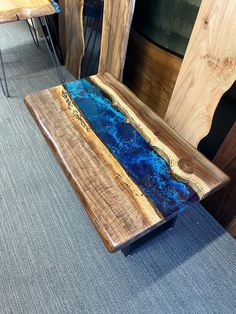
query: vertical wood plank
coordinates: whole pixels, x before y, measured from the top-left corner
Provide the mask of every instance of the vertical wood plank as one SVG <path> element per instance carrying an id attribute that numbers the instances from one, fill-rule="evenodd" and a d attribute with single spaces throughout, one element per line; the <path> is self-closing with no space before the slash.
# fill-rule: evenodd
<path id="1" fill-rule="evenodd" d="M 235 16 L 236 8 L 236 0 L 202 0 L 202 2 L 180 71 L 170 102 L 165 119 L 168 124 L 191 144 L 197 148 L 200 140 L 207 135 L 210 129 L 214 113 L 219 101 L 222 96 L 230 87 L 236 78 L 236 38 L 235 34 L 236 28 L 236 20 Z"/>
<path id="2" fill-rule="evenodd" d="M 204 205 L 221 224 L 236 238 L 236 121 L 222 144 L 213 161 L 219 167 L 226 173 L 231 177 L 231 182 L 223 189 L 215 193 L 214 196 L 211 196 L 204 201 Z"/>
<path id="3" fill-rule="evenodd" d="M 104 4 L 103 25 L 101 47 L 101 51 L 99 65 L 99 73 L 109 72 L 115 77 L 121 81 L 123 77 L 123 71 L 125 60 L 130 29 L 136 0 L 105 0 Z"/>
<path id="4" fill-rule="evenodd" d="M 83 22 L 83 12 L 84 0 L 61 0 L 59 5 L 63 8 L 60 18 L 59 22 L 60 42 L 61 49 L 65 59 L 67 68 L 77 79 L 80 78 L 81 62 L 82 58 L 84 54 L 84 45 Z"/>

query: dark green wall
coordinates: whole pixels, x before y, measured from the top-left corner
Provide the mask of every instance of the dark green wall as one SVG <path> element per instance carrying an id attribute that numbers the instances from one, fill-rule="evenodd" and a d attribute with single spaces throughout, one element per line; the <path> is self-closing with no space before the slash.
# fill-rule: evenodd
<path id="1" fill-rule="evenodd" d="M 153 42 L 171 51 L 183 56 L 185 52 L 188 42 L 198 11 L 201 0 L 137 0 L 133 23 L 133 27 L 141 34 Z"/>

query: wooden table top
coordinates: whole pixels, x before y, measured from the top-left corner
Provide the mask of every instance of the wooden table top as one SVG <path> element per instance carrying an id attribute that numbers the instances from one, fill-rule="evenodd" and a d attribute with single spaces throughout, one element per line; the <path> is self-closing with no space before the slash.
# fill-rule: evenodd
<path id="1" fill-rule="evenodd" d="M 0 3 L 0 23 L 12 22 L 13 21 L 29 19 L 29 18 L 49 15 L 54 14 L 60 12 L 60 9 L 58 5 L 55 1 L 51 0 L 23 0 L 25 1 L 19 0 L 1 0 Z"/>
<path id="2" fill-rule="evenodd" d="M 113 252 L 126 246 L 176 215 L 183 210 L 225 184 L 229 179 L 224 173 L 210 162 L 199 152 L 186 142 L 121 83 L 109 74 L 104 74 L 91 77 L 85 80 L 75 81 L 28 96 L 25 100 L 26 104 L 60 163 L 69 180 L 85 206 L 86 210 L 108 250 Z"/>

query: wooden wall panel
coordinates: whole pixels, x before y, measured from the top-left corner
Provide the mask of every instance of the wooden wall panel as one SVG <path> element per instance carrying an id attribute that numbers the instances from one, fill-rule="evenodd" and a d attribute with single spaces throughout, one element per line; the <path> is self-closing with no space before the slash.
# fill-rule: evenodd
<path id="1" fill-rule="evenodd" d="M 98 73 L 108 72 L 121 81 L 123 77 L 123 71 L 126 55 L 127 47 L 133 14 L 136 0 L 128 0 L 122 1 L 118 0 L 105 0 L 104 3 L 103 26 L 100 61 Z"/>
<path id="2" fill-rule="evenodd" d="M 150 42 L 133 30 L 131 32 L 127 54 L 126 63 L 124 74 L 124 83 L 144 102 L 161 117 L 164 118 L 180 68 L 182 61 L 180 58 L 158 47 Z"/>
<path id="3" fill-rule="evenodd" d="M 222 144 L 213 161 L 216 165 L 231 177 L 231 183 L 223 189 L 217 192 L 212 196 L 208 197 L 203 203 L 208 210 L 236 239 L 236 121 Z"/>
<path id="4" fill-rule="evenodd" d="M 202 0 L 199 12 L 181 68 L 171 99 L 167 112 L 165 120 L 172 127 L 190 143 L 194 146 L 197 147 L 200 140 L 207 135 L 210 129 L 214 112 L 222 95 L 227 91 L 236 79 L 236 38 L 235 34 L 236 26 L 236 20 L 235 16 L 236 8 L 236 0 Z"/>

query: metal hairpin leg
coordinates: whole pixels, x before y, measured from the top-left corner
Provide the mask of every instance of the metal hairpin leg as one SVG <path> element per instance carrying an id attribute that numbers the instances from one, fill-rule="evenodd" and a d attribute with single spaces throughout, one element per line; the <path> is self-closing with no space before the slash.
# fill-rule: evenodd
<path id="1" fill-rule="evenodd" d="M 29 24 L 28 20 L 26 20 L 27 24 L 31 34 L 36 47 L 39 47 L 39 43 L 37 34 L 35 25 L 33 19 L 34 18 L 29 19 L 31 20 L 32 26 Z"/>
<path id="2" fill-rule="evenodd" d="M 48 35 L 49 43 L 48 43 L 45 33 L 43 29 L 43 25 L 40 17 L 37 18 L 39 22 L 40 28 L 42 34 L 48 50 L 51 58 L 57 71 L 59 77 L 61 82 L 65 82 L 65 81 L 61 67 L 53 42 L 51 36 L 46 18 L 44 17 L 42 18 L 44 23 L 46 27 L 47 33 Z M 50 42 L 50 44 L 52 48 L 52 52 L 49 46 L 49 44 Z"/>
<path id="3" fill-rule="evenodd" d="M 0 84 L 2 89 L 5 96 L 7 97 L 11 96 L 9 94 L 8 86 L 6 78 L 4 65 L 2 56 L 1 49 L 0 50 L 0 62 L 3 76 L 3 80 L 0 76 Z M 5 83 L 5 88 L 4 86 Z"/>

